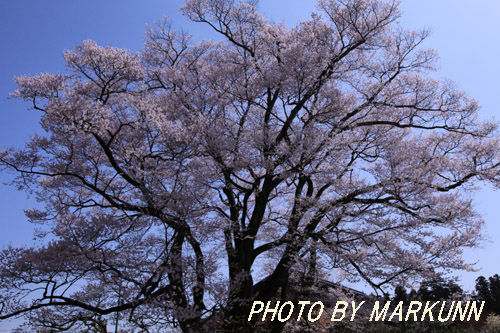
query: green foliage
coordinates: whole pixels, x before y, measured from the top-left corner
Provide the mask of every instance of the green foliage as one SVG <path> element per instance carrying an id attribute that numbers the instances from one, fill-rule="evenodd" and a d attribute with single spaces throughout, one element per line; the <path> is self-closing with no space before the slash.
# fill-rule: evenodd
<path id="1" fill-rule="evenodd" d="M 450 300 L 458 296 L 463 294 L 462 288 L 452 280 L 445 281 L 442 277 L 438 277 L 428 281 L 424 281 L 421 285 L 417 293 L 418 299 L 424 301 L 429 301 Z"/>
<path id="2" fill-rule="evenodd" d="M 485 307 L 488 312 L 491 312 L 497 315 L 500 315 L 500 277 L 497 273 L 487 279 L 483 276 L 478 277 L 476 280 L 476 287 L 475 285 L 476 293 L 476 300 L 486 302 Z"/>

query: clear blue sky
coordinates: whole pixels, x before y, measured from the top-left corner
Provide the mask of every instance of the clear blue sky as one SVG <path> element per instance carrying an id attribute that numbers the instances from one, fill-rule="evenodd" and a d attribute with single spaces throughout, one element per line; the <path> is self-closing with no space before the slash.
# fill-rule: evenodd
<path id="1" fill-rule="evenodd" d="M 186 22 L 178 12 L 183 0 L 157 0 L 135 1 L 130 0 L 82 1 L 54 0 L 0 0 L 0 146 L 22 146 L 32 134 L 38 131 L 39 113 L 28 109 L 28 104 L 7 98 L 9 93 L 15 89 L 12 79 L 15 75 L 65 71 L 62 53 L 65 49 L 72 49 L 86 39 L 93 39 L 101 45 L 112 45 L 136 51 L 141 49 L 146 25 L 168 15 L 177 27 L 183 26 L 197 35 L 206 36 L 206 27 Z M 500 115 L 500 107 L 496 104 L 500 91 L 500 21 L 497 16 L 500 11 L 500 1 L 494 0 L 460 1 L 454 0 L 402 0 L 403 17 L 401 21 L 404 26 L 410 28 L 431 27 L 433 34 L 424 46 L 437 49 L 440 56 L 441 71 L 436 75 L 452 79 L 483 106 L 481 117 L 489 118 Z M 480 192 L 476 198 L 477 207 L 486 220 L 485 234 L 491 239 L 480 249 L 468 252 L 465 257 L 472 261 L 478 261 L 479 272 L 462 274 L 462 284 L 465 289 L 473 289 L 475 277 L 482 275 L 489 276 L 500 272 L 497 256 L 500 252 L 500 192 L 487 189 Z M 26 198 L 26 194 L 0 184 L 0 246 L 28 244 L 32 243 L 32 226 L 27 223 L 22 210 L 34 204 Z M 275 21 L 280 21 L 285 17 L 288 24 L 294 24 L 302 18 L 308 18 L 314 7 L 314 1 L 298 0 L 261 0 L 259 6 L 264 13 Z M 10 177 L 0 174 L 0 181 L 4 182 Z"/>

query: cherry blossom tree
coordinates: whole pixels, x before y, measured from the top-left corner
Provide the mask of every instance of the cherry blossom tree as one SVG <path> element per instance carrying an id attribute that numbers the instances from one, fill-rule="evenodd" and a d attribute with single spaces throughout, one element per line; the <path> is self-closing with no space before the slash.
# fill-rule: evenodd
<path id="1" fill-rule="evenodd" d="M 254 323 L 247 320 L 253 300 L 285 299 L 292 284 L 315 283 L 319 276 L 367 282 L 377 292 L 454 269 L 472 269 L 461 258 L 461 250 L 479 244 L 482 219 L 473 209 L 472 196 L 480 181 L 499 182 L 499 146 L 495 123 L 477 120 L 478 105 L 450 82 L 433 79 L 429 73 L 435 69 L 436 52 L 419 47 L 429 32 L 404 30 L 398 23 L 397 1 L 367 0 L 318 0 L 318 13 L 291 29 L 282 23 L 272 23 L 258 13 L 255 4 L 233 0 L 186 0 L 182 11 L 190 20 L 207 25 L 221 36 L 219 40 L 194 42 L 188 33 L 174 30 L 166 19 L 148 31 L 143 52 L 136 53 L 87 41 L 63 55 L 68 67 L 67 73 L 17 77 L 15 96 L 28 101 L 40 113 L 44 133 L 33 136 L 23 149 L 0 150 L 0 164 L 15 175 L 13 185 L 34 195 L 44 207 L 25 211 L 30 221 L 42 225 L 39 245 L 25 248 L 4 248 L 0 256 L 0 319 L 25 315 L 29 325 L 57 330 L 81 329 L 104 331 L 109 324 L 133 331 L 160 331 L 177 327 L 184 332 L 210 330 L 251 331 Z"/>

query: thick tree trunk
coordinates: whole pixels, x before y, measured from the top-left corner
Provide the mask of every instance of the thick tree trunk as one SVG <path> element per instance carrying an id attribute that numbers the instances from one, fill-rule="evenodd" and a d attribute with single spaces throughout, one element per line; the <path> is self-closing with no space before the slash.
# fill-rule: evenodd
<path id="1" fill-rule="evenodd" d="M 234 281 L 231 285 L 230 297 L 227 308 L 224 312 L 224 316 L 222 330 L 224 332 L 253 332 L 254 324 L 248 321 L 248 317 L 250 312 L 253 300 L 253 279 L 249 270 L 242 270 L 234 277 Z"/>

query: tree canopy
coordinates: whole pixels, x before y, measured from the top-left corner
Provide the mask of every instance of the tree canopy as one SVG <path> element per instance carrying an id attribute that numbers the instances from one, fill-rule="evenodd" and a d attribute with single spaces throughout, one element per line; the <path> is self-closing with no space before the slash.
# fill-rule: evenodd
<path id="1" fill-rule="evenodd" d="M 495 274 L 487 279 L 483 276 L 479 276 L 476 280 L 475 290 L 476 292 L 475 298 L 479 301 L 485 301 L 486 310 L 497 315 L 500 315 L 500 276 L 497 274 Z"/>
<path id="2" fill-rule="evenodd" d="M 45 224 L 50 231 L 43 246 L 4 249 L 0 256 L 0 319 L 25 315 L 33 326 L 61 330 L 86 326 L 101 328 L 116 315 L 129 330 L 156 331 L 175 326 L 186 332 L 206 330 L 207 325 L 219 325 L 229 331 L 252 328 L 247 319 L 252 302 L 286 297 L 287 283 L 297 283 L 298 270 L 310 277 L 337 275 L 351 281 L 364 280 L 379 293 L 399 283 L 427 278 L 452 269 L 471 269 L 461 258 L 463 248 L 476 246 L 481 239 L 482 219 L 473 208 L 472 197 L 478 181 L 499 182 L 499 145 L 496 123 L 477 120 L 478 104 L 450 82 L 434 79 L 436 52 L 419 47 L 429 31 L 407 31 L 399 25 L 397 2 L 377 0 L 318 0 L 318 12 L 294 27 L 268 21 L 252 3 L 231 0 L 186 0 L 182 12 L 192 21 L 203 23 L 221 35 L 221 40 L 194 42 L 187 32 L 174 30 L 166 19 L 147 32 L 144 49 L 138 53 L 85 41 L 74 50 L 64 52 L 67 73 L 17 77 L 14 95 L 27 101 L 40 113 L 44 133 L 33 136 L 23 149 L 0 150 L 0 165 L 16 174 L 13 184 L 32 193 L 45 206 L 25 212 L 31 222 Z M 252 287 L 266 276 L 258 291 Z"/>

